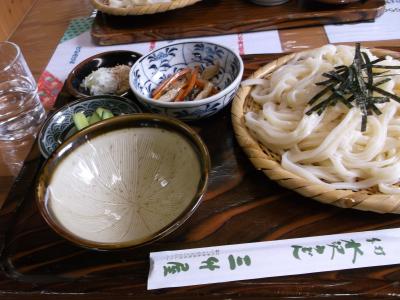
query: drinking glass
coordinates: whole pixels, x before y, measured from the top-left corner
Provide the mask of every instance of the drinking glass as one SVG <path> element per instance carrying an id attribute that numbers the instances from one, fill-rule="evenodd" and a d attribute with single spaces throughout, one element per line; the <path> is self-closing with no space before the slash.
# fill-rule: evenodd
<path id="1" fill-rule="evenodd" d="M 35 138 L 40 125 L 43 121 L 45 117 L 45 111 L 41 103 L 38 95 L 36 83 L 28 67 L 19 47 L 10 41 L 0 42 L 0 154 L 1 158 L 0 163 L 0 168 L 4 169 L 4 165 L 14 176 L 18 172 Z"/>

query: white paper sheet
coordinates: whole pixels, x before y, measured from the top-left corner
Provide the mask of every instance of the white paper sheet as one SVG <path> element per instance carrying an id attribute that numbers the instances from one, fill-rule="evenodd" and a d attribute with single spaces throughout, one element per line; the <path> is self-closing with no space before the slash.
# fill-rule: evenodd
<path id="1" fill-rule="evenodd" d="M 400 262 L 400 229 L 382 230 L 293 239 L 213 247 L 183 250 L 150 253 L 150 269 L 148 281 L 148 290 L 154 289 L 204 284 L 270 277 L 338 270 L 397 264 Z"/>
<path id="2" fill-rule="evenodd" d="M 272 53 L 281 53 L 282 51 L 279 35 L 277 30 L 267 31 L 256 33 L 237 34 L 217 36 L 175 40 L 173 41 L 162 41 L 141 43 L 107 46 L 100 46 L 96 45 L 92 42 L 89 29 L 76 37 L 59 44 L 56 50 L 48 64 L 46 70 L 63 82 L 71 70 L 80 62 L 89 57 L 98 53 L 115 50 L 130 50 L 145 54 L 152 50 L 174 42 L 193 40 L 201 40 L 218 43 L 230 48 L 241 54 Z"/>
<path id="3" fill-rule="evenodd" d="M 235 34 L 218 36 L 175 40 L 128 44 L 124 45 L 102 46 L 95 45 L 92 41 L 90 34 L 90 27 L 93 21 L 92 17 L 87 18 L 76 19 L 72 21 L 61 42 L 56 49 L 45 70 L 39 80 L 39 94 L 43 103 L 47 108 L 51 108 L 69 73 L 75 66 L 85 59 L 98 53 L 115 50 L 131 50 L 142 54 L 146 54 L 150 51 L 163 46 L 174 42 L 190 40 L 202 40 L 221 44 L 234 50 L 241 55 L 246 54 L 269 53 L 281 53 L 282 51 L 279 35 L 277 30 L 266 31 L 255 33 Z"/>
<path id="4" fill-rule="evenodd" d="M 386 0 L 386 6 L 384 14 L 373 22 L 366 22 L 354 24 L 330 25 L 326 25 L 325 29 L 330 43 L 373 41 L 382 40 L 391 40 L 400 39 L 400 0 Z"/>

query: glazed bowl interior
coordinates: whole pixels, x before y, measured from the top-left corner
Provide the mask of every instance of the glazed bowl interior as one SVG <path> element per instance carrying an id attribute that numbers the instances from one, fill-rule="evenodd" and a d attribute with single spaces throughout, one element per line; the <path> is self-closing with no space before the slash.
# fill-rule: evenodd
<path id="1" fill-rule="evenodd" d="M 151 99 L 151 95 L 154 89 L 167 78 L 181 70 L 188 67 L 193 68 L 199 65 L 202 71 L 208 66 L 218 64 L 220 68 L 218 74 L 210 81 L 219 89 L 220 93 L 204 99 L 188 102 L 167 102 L 161 103 L 170 106 L 184 106 L 190 103 L 196 104 L 207 102 L 213 99 L 217 99 L 222 92 L 239 84 L 243 73 L 243 63 L 239 55 L 224 46 L 212 43 L 204 42 L 195 42 L 193 41 L 174 44 L 158 49 L 145 56 L 141 57 L 134 65 L 131 70 L 130 77 L 130 85 L 132 90 L 139 100 L 143 99 L 154 104 L 159 104 L 162 102 Z"/>
<path id="2" fill-rule="evenodd" d="M 80 63 L 72 70 L 67 79 L 66 83 L 66 87 L 70 94 L 78 98 L 87 96 L 91 95 L 89 90 L 81 86 L 82 83 L 85 78 L 94 71 L 98 70 L 100 68 L 110 68 L 114 67 L 118 65 L 127 65 L 132 67 L 137 60 L 141 57 L 141 54 L 132 51 L 124 50 L 119 50 L 115 51 L 111 51 L 98 54 L 88 58 Z M 123 95 L 127 94 L 128 90 L 121 94 L 119 95 Z"/>
<path id="3" fill-rule="evenodd" d="M 179 121 L 165 117 L 148 114 L 138 114 L 112 118 L 101 122 L 81 131 L 58 148 L 46 162 L 39 176 L 36 193 L 39 210 L 46 221 L 55 231 L 65 238 L 83 247 L 102 250 L 128 248 L 150 243 L 170 233 L 183 223 L 196 209 L 206 189 L 208 177 L 209 159 L 207 148 L 196 133 Z"/>

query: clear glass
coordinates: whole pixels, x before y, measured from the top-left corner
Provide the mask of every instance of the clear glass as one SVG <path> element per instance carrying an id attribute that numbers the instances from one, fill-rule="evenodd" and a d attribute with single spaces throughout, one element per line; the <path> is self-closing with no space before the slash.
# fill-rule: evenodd
<path id="1" fill-rule="evenodd" d="M 1 156 L 0 165 L 0 169 L 4 166 L 14 175 L 17 173 L 31 145 L 35 138 L 39 128 L 45 117 L 45 111 L 41 103 L 38 95 L 36 83 L 19 48 L 15 43 L 7 42 L 0 42 L 0 152 Z"/>

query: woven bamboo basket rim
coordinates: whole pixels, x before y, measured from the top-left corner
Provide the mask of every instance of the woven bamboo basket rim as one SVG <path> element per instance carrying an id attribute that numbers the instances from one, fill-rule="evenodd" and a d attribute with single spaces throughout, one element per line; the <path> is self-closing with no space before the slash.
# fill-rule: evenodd
<path id="1" fill-rule="evenodd" d="M 124 16 L 129 15 L 140 15 L 153 14 L 181 8 L 194 4 L 202 0 L 175 0 L 169 3 L 158 3 L 146 5 L 140 5 L 134 6 L 127 8 L 119 8 L 111 7 L 106 4 L 109 0 L 91 0 L 92 3 L 98 10 L 108 14 Z"/>
<path id="2" fill-rule="evenodd" d="M 372 189 L 366 189 L 357 191 L 347 190 L 338 190 L 317 184 L 300 177 L 282 168 L 276 154 L 266 148 L 255 139 L 245 124 L 244 115 L 249 111 L 254 110 L 256 106 L 250 95 L 252 87 L 246 86 L 241 86 L 236 95 L 232 105 L 231 115 L 234 131 L 238 142 L 254 166 L 258 169 L 263 171 L 270 179 L 275 181 L 282 186 L 295 191 L 302 195 L 326 204 L 329 204 L 344 208 L 352 208 L 360 210 L 382 213 L 400 213 L 400 194 L 384 194 Z M 289 61 L 294 58 L 295 54 L 289 54 L 267 64 L 256 71 L 248 78 L 261 78 L 265 77 Z M 400 54 L 397 52 L 381 49 L 370 49 L 375 55 L 379 56 L 390 55 L 398 58 Z"/>

